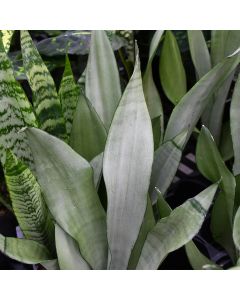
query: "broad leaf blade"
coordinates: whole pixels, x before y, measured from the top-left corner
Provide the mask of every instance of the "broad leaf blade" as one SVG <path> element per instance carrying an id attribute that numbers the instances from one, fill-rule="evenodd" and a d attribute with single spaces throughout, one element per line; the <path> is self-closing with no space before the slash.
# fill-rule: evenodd
<path id="1" fill-rule="evenodd" d="M 103 152 L 105 145 L 107 135 L 106 130 L 103 124 L 92 105 L 84 95 L 80 94 L 79 100 L 77 106 L 74 116 L 70 139 L 70 146 L 78 153 L 83 157 L 89 161 L 102 152 Z"/>
<path id="2" fill-rule="evenodd" d="M 21 159 L 29 165 L 32 165 L 32 156 L 28 145 L 26 139 L 25 133 L 18 131 L 23 127 L 27 125 L 32 126 L 36 126 L 36 120 L 29 102 L 19 83 L 15 79 L 10 61 L 4 49 L 0 38 L 0 109 L 0 155 L 2 164 L 4 165 L 6 157 L 4 150 L 11 149 L 17 157 Z"/>
<path id="3" fill-rule="evenodd" d="M 224 194 L 226 199 L 227 209 L 229 219 L 232 219 L 234 202 L 235 188 L 236 185 L 234 177 L 228 169 L 223 161 L 212 136 L 207 128 L 203 126 L 200 133 L 198 140 L 196 152 L 196 157 L 197 165 L 201 173 L 208 179 L 213 182 L 215 182 L 221 179 L 220 186 Z"/>
<path id="4" fill-rule="evenodd" d="M 234 157 L 233 171 L 234 175 L 236 175 L 240 174 L 240 125 L 239 121 L 240 109 L 240 75 L 239 75 L 236 83 L 235 86 L 232 98 L 230 110 L 230 119 L 231 133 L 233 145 Z"/>
<path id="5" fill-rule="evenodd" d="M 53 259 L 49 252 L 47 248 L 43 245 L 35 241 L 31 240 L 14 238 L 10 237 L 4 237 L 4 236 L 0 234 L 0 251 L 9 257 L 18 261 L 28 264 L 34 264 L 39 263 Z"/>
<path id="6" fill-rule="evenodd" d="M 26 74 L 28 81 L 33 93 L 33 103 L 36 114 L 39 122 L 40 128 L 62 139 L 66 139 L 66 128 L 64 120 L 60 102 L 53 79 L 50 74 L 47 68 L 37 50 L 28 32 L 26 31 L 21 31 L 21 46 L 22 50 L 23 62 Z"/>
<path id="7" fill-rule="evenodd" d="M 211 225 L 213 236 L 229 253 L 233 258 L 232 246 L 233 246 L 231 237 L 232 233 L 232 221 L 234 204 L 235 188 L 236 184 L 235 179 L 231 172 L 229 171 L 221 157 L 213 138 L 207 128 L 203 127 L 200 133 L 198 140 L 196 152 L 196 157 L 197 165 L 201 173 L 208 179 L 213 182 L 221 179 L 220 185 L 221 191 L 214 205 L 212 215 Z"/>
<path id="8" fill-rule="evenodd" d="M 79 87 L 76 83 L 73 75 L 70 62 L 68 57 L 66 54 L 66 58 L 65 67 L 58 94 L 61 102 L 62 107 L 63 115 L 65 119 L 66 127 L 66 131 L 69 138 L 71 132 L 74 113 L 76 108 L 79 97 L 80 91 Z"/>
<path id="9" fill-rule="evenodd" d="M 234 74 L 234 70 L 223 83 L 221 87 L 215 92 L 214 97 L 214 102 L 209 108 L 209 114 L 208 127 L 215 140 L 216 143 L 219 144 L 221 135 L 223 119 L 225 105 L 231 84 L 233 79 Z"/>
<path id="10" fill-rule="evenodd" d="M 43 192 L 44 197 L 49 209 L 57 223 L 70 235 L 77 241 L 82 255 L 93 269 L 106 269 L 107 251 L 106 222 L 105 212 L 102 207 L 93 183 L 93 174 L 92 169 L 89 163 L 75 152 L 64 142 L 38 129 L 32 128 L 25 130 L 32 150 L 36 169 L 37 178 Z"/>
<path id="11" fill-rule="evenodd" d="M 7 156 L 4 171 L 7 185 L 10 195 L 13 209 L 19 225 L 25 237 L 25 238 L 33 240 L 43 244 L 49 249 L 51 253 L 55 254 L 54 235 L 54 226 L 42 196 L 40 187 L 30 169 L 14 156 L 11 151 L 7 151 Z"/>
<path id="12" fill-rule="evenodd" d="M 136 269 L 137 264 L 145 241 L 148 233 L 150 232 L 156 223 L 155 220 L 153 212 L 152 204 L 150 199 L 148 196 L 147 206 L 142 225 L 141 226 L 137 240 L 131 253 L 130 259 L 129 260 L 128 269 Z"/>
<path id="13" fill-rule="evenodd" d="M 61 270 L 90 270 L 90 268 L 86 262 L 82 257 L 80 253 L 79 247 L 76 241 L 69 235 L 59 226 L 55 223 L 55 230 L 56 246 L 59 265 Z"/>
<path id="14" fill-rule="evenodd" d="M 140 66 L 139 58 L 137 54 L 134 72 L 125 90 L 115 114 L 108 136 L 104 153 L 103 168 L 103 172 L 108 198 L 107 222 L 108 234 L 108 240 L 111 257 L 109 261 L 109 269 L 126 269 L 132 249 L 137 239 L 138 235 L 144 216 L 147 204 L 147 196 L 153 157 L 153 142 L 151 122 L 143 93 Z"/>
<path id="15" fill-rule="evenodd" d="M 99 116 L 103 122 L 106 128 L 109 129 L 111 123 L 113 118 L 114 113 L 120 100 L 121 94 L 120 82 L 118 70 L 114 54 L 109 41 L 104 31 L 97 30 L 92 32 L 90 52 L 89 55 L 86 72 L 86 83 L 85 88 L 86 96 L 91 102 Z"/>
<path id="16" fill-rule="evenodd" d="M 176 39 L 171 31 L 166 31 L 161 54 L 160 61 L 160 77 L 162 86 L 164 91 L 166 95 L 172 103 L 176 105 L 185 94 L 186 94 L 187 90 L 186 80 L 186 76 L 180 53 Z"/>
<path id="17" fill-rule="evenodd" d="M 145 98 L 148 108 L 151 119 L 153 119 L 160 116 L 161 120 L 161 126 L 160 130 L 163 131 L 163 112 L 162 107 L 161 100 L 153 79 L 152 68 L 152 62 L 157 49 L 161 39 L 163 32 L 164 31 L 159 30 L 157 31 L 156 31 L 152 39 L 150 46 L 149 57 L 147 66 L 143 79 L 143 87 Z"/>
<path id="18" fill-rule="evenodd" d="M 224 59 L 224 58 L 232 53 L 239 48 L 240 42 L 240 30 L 213 30 L 211 36 L 211 55 L 212 65 L 214 66 Z"/>
<path id="19" fill-rule="evenodd" d="M 188 259 L 191 265 L 194 270 L 199 270 L 203 269 L 205 265 L 215 265 L 213 262 L 204 255 L 202 254 L 193 241 L 191 241 L 185 245 L 185 248 Z M 216 267 L 218 267 L 217 265 Z"/>
<path id="20" fill-rule="evenodd" d="M 233 55 L 226 58 L 199 80 L 187 94 L 183 98 L 179 104 L 174 109 L 169 120 L 168 125 L 166 129 L 164 140 L 167 141 L 172 139 L 184 130 L 188 131 L 186 142 L 187 142 L 190 136 L 202 113 L 208 104 L 210 98 L 214 92 L 214 91 L 218 89 L 224 81 L 232 72 L 236 67 L 238 65 L 240 56 L 238 52 Z"/>
<path id="21" fill-rule="evenodd" d="M 210 71 L 211 67 L 211 60 L 207 45 L 203 34 L 201 30 L 188 30 L 188 38 L 190 50 L 191 57 L 197 74 L 198 79 L 199 79 L 205 75 L 206 73 Z"/>
<path id="22" fill-rule="evenodd" d="M 217 189 L 218 184 L 213 184 L 195 197 L 190 199 L 180 206 L 172 211 L 172 213 L 167 217 L 160 220 L 148 235 L 143 248 L 137 267 L 137 269 L 157 269 L 167 254 L 179 248 L 188 242 L 197 234 L 201 227 Z"/>
<path id="23" fill-rule="evenodd" d="M 175 175 L 181 159 L 182 153 L 182 145 L 185 141 L 187 133 L 186 131 L 181 133 L 171 141 L 164 143 L 155 151 L 150 184 L 149 191 L 152 201 L 155 202 L 158 196 L 157 192 L 155 188 L 156 186 L 160 191 L 164 195 L 167 189 L 171 183 Z"/>
<path id="24" fill-rule="evenodd" d="M 64 32 L 59 35 L 45 39 L 37 43 L 37 47 L 39 52 L 44 55 L 49 56 L 57 56 L 64 55 L 67 53 L 73 55 L 85 55 L 89 53 L 91 36 L 91 31 L 87 30 L 69 30 Z M 122 38 L 111 32 L 112 33 L 108 34 L 113 50 L 117 50 L 122 47 L 126 45 L 126 41 Z"/>
<path id="25" fill-rule="evenodd" d="M 211 47 L 211 57 L 213 66 L 214 66 L 221 61 L 226 57 L 238 49 L 240 45 L 240 31 L 236 30 L 212 30 Z M 218 144 L 220 138 L 223 114 L 226 100 L 230 87 L 233 77 L 232 73 L 225 81 L 220 88 L 214 95 L 214 101 L 213 105 L 209 109 L 209 118 L 208 127 L 216 142 Z"/>

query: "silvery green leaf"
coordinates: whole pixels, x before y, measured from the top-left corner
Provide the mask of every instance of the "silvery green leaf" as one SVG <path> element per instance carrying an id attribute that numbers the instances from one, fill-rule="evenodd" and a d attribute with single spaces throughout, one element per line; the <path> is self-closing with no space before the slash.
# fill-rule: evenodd
<path id="1" fill-rule="evenodd" d="M 131 252 L 138 237 L 139 231 L 144 218 L 147 204 L 147 196 L 153 158 L 153 144 L 152 127 L 143 92 L 139 58 L 137 53 L 134 71 L 132 76 L 123 94 L 113 119 L 109 132 L 104 153 L 103 166 L 103 172 L 108 198 L 107 221 L 107 226 L 109 250 L 109 269 L 126 269 L 127 267 Z"/>
<path id="2" fill-rule="evenodd" d="M 197 234 L 201 227 L 216 192 L 218 184 L 213 184 L 195 197 L 188 200 L 183 204 L 172 211 L 170 215 L 158 221 L 154 228 L 148 234 L 136 269 L 157 269 L 168 253 L 169 253 L 179 248 L 189 242 Z"/>
<path id="3" fill-rule="evenodd" d="M 107 264 L 107 247 L 106 224 L 106 217 L 97 194 L 93 181 L 93 172 L 89 163 L 74 151 L 66 143 L 55 137 L 39 129 L 33 128 L 27 128 L 26 132 L 33 155 L 36 169 L 36 175 L 48 207 L 56 222 L 71 236 L 77 241 L 83 257 L 93 269 L 105 269 Z"/>
<path id="4" fill-rule="evenodd" d="M 103 122 L 106 128 L 109 129 L 112 119 L 121 97 L 121 93 L 120 80 L 116 60 L 108 38 L 107 37 L 105 32 L 100 30 L 92 31 L 90 51 L 87 64 L 86 75 L 85 90 L 86 96 L 92 104 L 100 118 Z"/>

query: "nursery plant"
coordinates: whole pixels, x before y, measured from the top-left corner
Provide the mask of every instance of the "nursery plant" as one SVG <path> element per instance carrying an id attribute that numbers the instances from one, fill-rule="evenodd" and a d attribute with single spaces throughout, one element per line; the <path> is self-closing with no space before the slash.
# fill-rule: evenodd
<path id="1" fill-rule="evenodd" d="M 239 121 L 238 117 L 239 99 L 239 76 L 235 86 L 231 103 L 230 117 L 231 131 L 231 137 L 234 147 L 234 160 L 232 165 L 230 163 L 231 171 L 226 165 L 218 149 L 213 137 L 207 128 L 203 127 L 199 136 L 198 139 L 196 154 L 197 164 L 199 169 L 204 176 L 211 181 L 214 181 L 218 178 L 222 178 L 220 185 L 220 192 L 214 204 L 211 216 L 211 229 L 213 237 L 219 244 L 225 248 L 231 259 L 232 265 L 238 268 L 239 260 L 239 152 Z M 202 254 L 197 252 L 197 250 L 187 246 L 187 250 L 190 261 L 195 268 L 200 268 L 207 264 L 210 269 L 209 263 L 203 260 L 200 265 L 194 261 L 198 256 L 202 256 Z M 214 265 L 214 268 L 221 268 L 221 266 Z"/>
<path id="2" fill-rule="evenodd" d="M 157 269 L 169 252 L 174 251 L 192 240 L 199 230 L 216 193 L 218 187 L 225 184 L 224 178 L 218 177 L 212 185 L 174 210 L 168 215 L 162 211 L 163 196 L 172 181 L 178 167 L 182 151 L 213 94 L 233 71 L 239 63 L 239 54 L 237 53 L 225 58 L 199 80 L 193 88 L 183 96 L 173 110 L 164 135 L 162 119 L 163 115 L 160 99 L 152 77 L 151 63 L 162 36 L 162 31 L 156 32 L 151 45 L 148 64 L 142 81 L 137 45 L 134 71 L 122 94 L 117 64 L 113 50 L 105 31 L 92 32 L 90 50 L 85 75 L 85 84 L 81 86 L 77 85 L 72 74 L 70 61 L 67 56 L 63 78 L 58 93 L 50 74 L 27 31 L 21 31 L 22 56 L 26 75 L 33 94 L 32 105 L 26 96 L 20 84 L 16 81 L 11 63 L 3 44 L 0 45 L 0 141 L 1 159 L 10 196 L 12 207 L 24 235 L 23 239 L 0 236 L 0 250 L 11 258 L 30 264 L 40 263 L 50 269 Z M 154 148 L 153 130 L 156 118 L 159 122 L 159 139 L 155 139 L 155 153 Z M 106 186 L 107 199 L 100 190 L 100 181 Z M 156 215 L 153 204 L 157 201 L 160 214 Z"/>

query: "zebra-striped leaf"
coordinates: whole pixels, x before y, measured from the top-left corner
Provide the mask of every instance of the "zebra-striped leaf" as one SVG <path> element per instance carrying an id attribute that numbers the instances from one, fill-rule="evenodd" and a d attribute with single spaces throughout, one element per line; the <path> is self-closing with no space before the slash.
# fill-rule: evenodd
<path id="1" fill-rule="evenodd" d="M 216 192 L 218 184 L 213 184 L 195 197 L 188 200 L 183 204 L 177 208 L 173 210 L 169 216 L 158 221 L 154 228 L 150 232 L 147 237 L 136 269 L 157 269 L 168 253 L 169 253 L 181 247 L 191 240 L 197 234 L 200 229 Z"/>
<path id="2" fill-rule="evenodd" d="M 27 128 L 26 132 L 32 151 L 36 168 L 37 178 L 42 190 L 44 198 L 51 213 L 58 224 L 71 236 L 77 241 L 83 257 L 93 269 L 105 269 L 107 264 L 107 247 L 106 224 L 106 217 L 97 194 L 93 181 L 93 172 L 89 163 L 79 155 L 69 146 L 58 138 L 54 137 L 39 129 L 33 128 Z"/>
<path id="3" fill-rule="evenodd" d="M 104 151 L 105 144 L 107 135 L 103 124 L 92 105 L 82 93 L 79 97 L 79 99 L 74 117 L 73 122 L 70 139 L 70 146 L 78 153 L 83 157 L 89 161 L 99 154 Z"/>
<path id="4" fill-rule="evenodd" d="M 6 52 L 8 53 L 10 46 L 12 38 L 14 31 L 15 30 L 1 30 L 2 38 L 3 45 Z"/>
<path id="5" fill-rule="evenodd" d="M 54 236 L 54 226 L 49 214 L 46 206 L 41 194 L 41 189 L 30 169 L 13 155 L 11 151 L 7 151 L 5 167 L 4 169 L 7 186 L 9 191 L 14 212 L 25 238 L 34 240 L 45 245 L 49 249 L 51 253 L 55 253 Z"/>
<path id="6" fill-rule="evenodd" d="M 87 65 L 86 74 L 86 83 L 85 88 L 86 96 L 94 107 L 97 113 L 105 125 L 106 129 L 109 129 L 111 123 L 116 109 L 121 97 L 121 93 L 120 80 L 117 66 L 115 57 L 109 40 L 105 32 L 100 30 L 92 31 L 90 51 Z"/>
<path id="7" fill-rule="evenodd" d="M 50 74 L 47 68 L 37 50 L 28 32 L 26 31 L 21 31 L 21 44 L 23 60 L 23 63 L 28 81 L 33 93 L 33 103 L 36 114 L 39 122 L 40 128 L 64 140 L 66 139 L 66 128 L 60 102 L 53 79 Z"/>
<path id="8" fill-rule="evenodd" d="M 153 142 L 151 121 L 143 93 L 140 67 L 139 56 L 137 55 L 133 74 L 125 90 L 115 114 L 109 132 L 104 153 L 103 166 L 103 172 L 108 198 L 107 221 L 107 226 L 109 250 L 109 269 L 125 269 L 127 268 L 132 249 L 138 237 L 139 232 L 144 216 L 146 210 L 148 189 L 150 179 L 153 156 Z"/>
<path id="9" fill-rule="evenodd" d="M 19 83 L 15 79 L 10 61 L 3 47 L 3 45 L 0 38 L 0 155 L 2 164 L 4 165 L 6 157 L 4 149 L 11 149 L 17 157 L 21 159 L 29 165 L 32 165 L 32 158 L 29 147 L 27 143 L 25 133 L 18 131 L 23 127 L 27 125 L 30 126 L 36 126 L 36 120 L 29 102 Z"/>
<path id="10" fill-rule="evenodd" d="M 31 240 L 14 238 L 10 237 L 4 237 L 4 236 L 0 234 L 0 251 L 10 258 L 14 259 L 23 263 L 30 264 L 35 264 L 50 260 L 52 259 L 52 257 L 47 248 L 43 245 L 35 241 Z"/>
<path id="11" fill-rule="evenodd" d="M 90 268 L 86 262 L 82 257 L 80 253 L 79 247 L 77 242 L 69 235 L 59 226 L 55 223 L 55 230 L 56 246 L 59 265 L 61 270 L 89 270 Z"/>
<path id="12" fill-rule="evenodd" d="M 77 104 L 79 98 L 80 90 L 79 86 L 76 83 L 72 72 L 71 65 L 67 54 L 66 56 L 65 69 L 63 75 L 59 90 L 59 95 L 62 107 L 62 109 L 66 124 L 66 129 L 68 137 L 70 136 L 74 114 Z"/>

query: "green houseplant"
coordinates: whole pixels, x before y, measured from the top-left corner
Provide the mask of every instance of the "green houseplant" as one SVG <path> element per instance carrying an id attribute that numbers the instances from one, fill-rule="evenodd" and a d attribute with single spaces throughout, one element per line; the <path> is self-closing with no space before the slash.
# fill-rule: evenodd
<path id="1" fill-rule="evenodd" d="M 199 230 L 219 184 L 214 184 L 172 212 L 170 216 L 160 213 L 161 219 L 155 218 L 152 204 L 165 193 L 176 172 L 182 151 L 196 124 L 208 102 L 208 98 L 235 68 L 239 61 L 238 53 L 225 59 L 201 79 L 181 100 L 174 110 L 168 123 L 165 134 L 159 122 L 159 128 L 163 132 L 154 155 L 154 148 L 151 118 L 161 120 L 161 103 L 157 93 L 153 101 L 149 87 L 154 85 L 151 76 L 151 61 L 161 38 L 162 32 L 157 32 L 153 40 L 148 65 L 142 86 L 139 57 L 137 53 L 134 71 L 122 95 L 116 62 L 108 40 L 104 32 L 93 32 L 86 74 L 85 90 L 81 91 L 74 81 L 68 59 L 58 94 L 51 77 L 28 33 L 22 31 L 21 36 L 23 60 L 29 84 L 33 92 L 33 107 L 29 102 L 20 85 L 16 82 L 10 62 L 2 44 L 0 62 L 2 77 L 0 84 L 2 93 L 0 101 L 1 133 L 1 160 L 3 165 L 14 212 L 24 233 L 25 239 L 17 239 L 0 236 L 0 250 L 9 256 L 27 263 L 41 263 L 48 268 L 75 269 L 156 269 L 168 253 L 189 242 Z M 107 206 L 99 189 L 102 170 L 107 193 Z M 157 114 L 151 114 L 154 110 L 152 104 L 159 108 Z M 162 193 L 155 193 L 157 186 Z"/>

